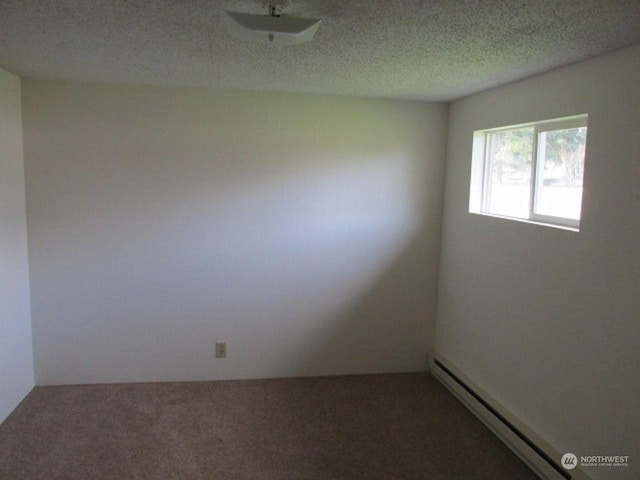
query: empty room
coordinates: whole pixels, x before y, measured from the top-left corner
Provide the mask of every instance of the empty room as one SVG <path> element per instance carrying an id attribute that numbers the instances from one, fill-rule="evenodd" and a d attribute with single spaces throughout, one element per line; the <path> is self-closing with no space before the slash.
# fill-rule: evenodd
<path id="1" fill-rule="evenodd" d="M 529 1 L 147 0 L 5 0 L 0 3 L 0 480 L 160 479 L 237 480 L 527 479 L 628 480 L 640 478 L 640 49 L 640 0 Z"/>

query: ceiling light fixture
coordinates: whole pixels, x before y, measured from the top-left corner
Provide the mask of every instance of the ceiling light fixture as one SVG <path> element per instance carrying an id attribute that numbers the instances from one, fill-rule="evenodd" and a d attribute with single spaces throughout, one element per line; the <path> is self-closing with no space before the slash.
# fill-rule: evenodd
<path id="1" fill-rule="evenodd" d="M 269 5 L 269 15 L 257 15 L 228 11 L 224 12 L 233 34 L 240 38 L 257 42 L 278 45 L 298 44 L 312 40 L 321 21 L 320 19 L 295 18 L 285 15 L 280 15 L 274 5 Z"/>

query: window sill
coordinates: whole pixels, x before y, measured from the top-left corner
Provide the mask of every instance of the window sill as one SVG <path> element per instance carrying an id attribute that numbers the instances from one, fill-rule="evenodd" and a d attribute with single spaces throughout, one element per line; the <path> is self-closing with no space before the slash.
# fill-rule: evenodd
<path id="1" fill-rule="evenodd" d="M 540 226 L 553 228 L 573 232 L 579 232 L 579 227 L 576 227 L 558 224 L 539 221 L 535 220 L 496 214 L 483 212 L 478 212 L 470 211 L 469 214 L 477 215 L 511 221 L 530 224 Z"/>

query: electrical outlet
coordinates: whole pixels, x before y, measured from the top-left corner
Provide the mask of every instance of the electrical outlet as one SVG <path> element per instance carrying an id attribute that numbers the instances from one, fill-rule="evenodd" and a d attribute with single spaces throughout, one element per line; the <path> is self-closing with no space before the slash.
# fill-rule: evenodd
<path id="1" fill-rule="evenodd" d="M 215 347 L 215 354 L 216 358 L 226 358 L 227 353 L 226 344 L 225 342 L 216 342 Z"/>

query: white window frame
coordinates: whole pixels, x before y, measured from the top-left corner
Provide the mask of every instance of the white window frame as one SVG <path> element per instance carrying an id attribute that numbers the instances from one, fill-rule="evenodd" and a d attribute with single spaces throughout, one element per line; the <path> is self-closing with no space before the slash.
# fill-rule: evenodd
<path id="1" fill-rule="evenodd" d="M 469 211 L 473 213 L 534 223 L 544 225 L 561 227 L 577 231 L 580 225 L 580 219 L 544 215 L 536 213 L 537 193 L 541 187 L 542 177 L 539 167 L 538 151 L 541 133 L 572 128 L 588 127 L 588 114 L 583 114 L 570 117 L 516 125 L 478 131 L 474 132 L 471 184 L 470 192 Z M 529 209 L 528 217 L 518 217 L 490 212 L 491 169 L 489 164 L 490 156 L 490 136 L 494 133 L 504 131 L 524 129 L 525 128 L 533 128 Z"/>

